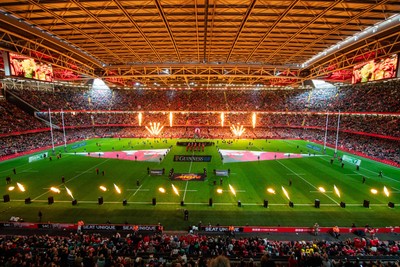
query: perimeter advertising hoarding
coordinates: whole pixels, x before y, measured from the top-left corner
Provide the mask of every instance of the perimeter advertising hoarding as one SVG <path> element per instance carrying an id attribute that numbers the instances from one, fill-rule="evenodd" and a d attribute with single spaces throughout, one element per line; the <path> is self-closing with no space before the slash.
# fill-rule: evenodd
<path id="1" fill-rule="evenodd" d="M 10 64 L 11 74 L 12 76 L 28 78 L 44 81 L 53 82 L 53 70 L 51 64 L 43 63 L 27 56 L 17 54 L 13 53 L 9 53 Z"/>
<path id="2" fill-rule="evenodd" d="M 397 53 L 393 55 L 383 58 L 371 60 L 366 62 L 360 63 L 354 66 L 353 70 L 352 81 L 353 84 L 380 80 L 384 79 L 395 78 L 397 73 L 398 57 Z"/>

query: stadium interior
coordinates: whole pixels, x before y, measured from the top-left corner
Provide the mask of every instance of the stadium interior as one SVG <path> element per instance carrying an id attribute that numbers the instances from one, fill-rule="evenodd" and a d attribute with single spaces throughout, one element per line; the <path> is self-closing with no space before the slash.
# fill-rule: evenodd
<path id="1" fill-rule="evenodd" d="M 0 7 L 0 178 L 9 183 L 8 176 L 16 175 L 16 169 L 1 167 L 19 158 L 40 151 L 51 151 L 55 147 L 96 138 L 136 138 L 140 140 L 235 140 L 304 140 L 344 151 L 389 166 L 394 174 L 391 181 L 399 192 L 400 144 L 400 4 L 398 0 L 294 0 L 282 1 L 252 0 L 236 1 L 196 0 L 192 1 L 160 0 L 2 0 Z M 12 226 L 6 217 L 0 216 L 0 266 L 150 266 L 221 267 L 215 260 L 220 255 L 227 257 L 231 266 L 399 266 L 400 252 L 400 224 L 377 229 L 368 225 L 358 227 L 347 225 L 339 234 L 332 225 L 321 229 L 317 224 L 300 233 L 294 232 L 296 226 L 287 233 L 245 234 L 230 228 L 216 228 L 215 232 L 197 222 L 187 231 L 169 231 L 161 226 L 150 224 L 117 231 L 103 224 L 104 231 L 96 232 L 84 227 L 78 222 L 70 227 L 43 223 L 41 210 L 34 229 L 24 229 L 17 221 Z M 8 204 L 18 202 L 6 192 L 2 192 L 4 203 L 0 203 L 1 213 L 9 215 Z M 398 203 L 388 202 L 392 212 L 398 216 Z M 228 170 L 217 170 L 227 176 Z M 216 205 L 210 197 L 209 206 Z M 51 231 L 45 227 L 56 227 Z"/>

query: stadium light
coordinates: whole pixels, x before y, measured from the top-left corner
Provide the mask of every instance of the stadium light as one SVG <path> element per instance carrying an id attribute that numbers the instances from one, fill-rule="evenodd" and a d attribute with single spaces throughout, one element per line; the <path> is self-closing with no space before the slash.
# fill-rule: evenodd
<path id="1" fill-rule="evenodd" d="M 272 188 L 267 188 L 267 192 L 272 193 L 270 194 L 275 194 L 275 190 Z"/>
<path id="2" fill-rule="evenodd" d="M 335 184 L 334 186 L 334 190 L 337 196 L 340 198 L 341 194 L 340 196 L 340 191 L 339 190 L 336 186 Z"/>
<path id="3" fill-rule="evenodd" d="M 119 187 L 115 184 L 114 183 L 114 187 L 117 193 L 120 194 L 121 194 L 121 191 Z"/>
<path id="4" fill-rule="evenodd" d="M 21 184 L 17 182 L 17 185 L 20 191 L 25 192 L 26 191 L 24 186 Z"/>
<path id="5" fill-rule="evenodd" d="M 171 183 L 174 193 L 175 191 L 175 194 L 179 196 L 179 192 L 177 188 L 172 184 Z"/>
<path id="6" fill-rule="evenodd" d="M 289 194 L 288 193 L 284 187 L 282 185 L 282 190 L 284 194 L 288 199 L 289 201 L 290 199 Z"/>
<path id="7" fill-rule="evenodd" d="M 60 189 L 59 189 L 55 187 L 51 187 L 50 190 L 56 193 L 60 193 Z"/>
<path id="8" fill-rule="evenodd" d="M 387 188 L 386 187 L 385 185 L 383 189 L 386 196 L 389 197 L 390 194 Z"/>
<path id="9" fill-rule="evenodd" d="M 99 186 L 99 189 L 105 192 L 107 189 L 105 186 Z"/>
<path id="10" fill-rule="evenodd" d="M 68 196 L 69 194 L 72 198 L 73 200 L 74 198 L 71 191 L 66 187 L 65 186 Z"/>
<path id="11" fill-rule="evenodd" d="M 229 184 L 230 191 L 231 191 L 234 196 L 236 196 L 236 192 L 234 188 Z"/>

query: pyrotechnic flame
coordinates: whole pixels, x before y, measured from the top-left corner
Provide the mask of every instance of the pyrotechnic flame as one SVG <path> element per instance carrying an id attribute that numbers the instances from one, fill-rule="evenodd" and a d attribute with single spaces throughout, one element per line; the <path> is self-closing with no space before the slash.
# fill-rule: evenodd
<path id="1" fill-rule="evenodd" d="M 323 187 L 319 187 L 318 190 L 323 193 L 327 192 L 326 191 Z"/>
<path id="2" fill-rule="evenodd" d="M 169 122 L 171 128 L 173 125 L 173 116 L 172 112 L 170 112 L 169 117 Z"/>
<path id="3" fill-rule="evenodd" d="M 370 191 L 372 194 L 377 194 L 378 192 L 378 190 L 372 188 Z"/>
<path id="4" fill-rule="evenodd" d="M 284 194 L 288 199 L 289 201 L 290 199 L 289 194 L 288 193 L 284 187 L 282 185 L 282 190 Z"/>
<path id="5" fill-rule="evenodd" d="M 60 189 L 59 189 L 55 187 L 51 187 L 50 190 L 56 193 L 60 193 Z"/>
<path id="6" fill-rule="evenodd" d="M 238 137 L 239 137 L 244 133 L 246 129 L 242 126 L 244 125 L 237 125 L 239 126 L 232 125 L 231 128 L 231 130 L 235 136 L 236 135 Z"/>
<path id="7" fill-rule="evenodd" d="M 69 194 L 72 198 L 73 200 L 74 198 L 71 191 L 66 187 L 65 186 L 68 196 Z"/>
<path id="8" fill-rule="evenodd" d="M 104 186 L 99 186 L 99 189 L 103 191 L 106 191 L 108 189 Z"/>
<path id="9" fill-rule="evenodd" d="M 383 189 L 386 196 L 389 197 L 390 194 L 387 188 L 386 187 L 385 185 Z"/>
<path id="10" fill-rule="evenodd" d="M 119 187 L 115 184 L 114 183 L 114 187 L 118 194 L 121 194 L 121 191 Z"/>
<path id="11" fill-rule="evenodd" d="M 172 184 L 173 192 L 174 190 L 175 194 L 179 196 L 179 192 L 177 188 Z"/>
<path id="12" fill-rule="evenodd" d="M 256 113 L 253 113 L 252 116 L 252 127 L 255 128 L 256 124 Z"/>
<path id="13" fill-rule="evenodd" d="M 340 193 L 339 189 L 335 186 L 337 185 L 334 185 L 334 190 L 338 197 L 342 196 L 340 194 Z"/>
<path id="14" fill-rule="evenodd" d="M 157 122 L 150 122 L 150 128 L 147 126 L 144 127 L 150 132 L 150 134 L 154 136 L 159 135 L 162 130 L 164 126 L 160 126 L 160 123 L 159 122 L 155 123 Z"/>
<path id="15" fill-rule="evenodd" d="M 165 193 L 166 192 L 164 188 L 160 187 L 159 190 L 161 193 Z"/>
<path id="16" fill-rule="evenodd" d="M 275 194 L 275 190 L 272 188 L 268 188 L 267 191 L 268 192 L 272 194 Z"/>
<path id="17" fill-rule="evenodd" d="M 230 191 L 231 191 L 234 196 L 236 196 L 236 192 L 234 188 L 229 184 Z"/>
<path id="18" fill-rule="evenodd" d="M 143 125 L 142 124 L 142 113 L 140 113 L 138 114 L 139 126 Z"/>
<path id="19" fill-rule="evenodd" d="M 10 191 L 12 191 L 16 188 L 14 186 L 10 186 L 8 189 Z"/>
<path id="20" fill-rule="evenodd" d="M 25 187 L 21 184 L 17 182 L 17 185 L 20 191 L 25 192 Z"/>
<path id="21" fill-rule="evenodd" d="M 222 194 L 223 190 L 221 189 L 217 189 L 217 193 Z"/>
<path id="22" fill-rule="evenodd" d="M 221 112 L 220 117 L 221 121 L 221 125 L 223 128 L 224 124 L 224 112 Z"/>

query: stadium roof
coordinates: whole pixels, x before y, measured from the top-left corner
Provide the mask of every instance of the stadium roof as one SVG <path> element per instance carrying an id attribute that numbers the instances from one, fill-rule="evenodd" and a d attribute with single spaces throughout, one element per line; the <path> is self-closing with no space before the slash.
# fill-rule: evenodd
<path id="1" fill-rule="evenodd" d="M 236 84 L 291 85 L 312 78 L 321 78 L 334 81 L 348 81 L 351 76 L 351 66 L 368 59 L 383 57 L 400 51 L 400 2 L 396 0 L 295 0 L 288 1 L 246 0 L 114 0 L 107 1 L 94 0 L 2 0 L 0 8 L 0 49 L 24 54 L 54 64 L 56 79 L 75 80 L 102 77 L 114 83 L 127 85 L 142 84 L 149 86 L 171 86 L 183 84 L 189 87 L 197 85 Z"/>

